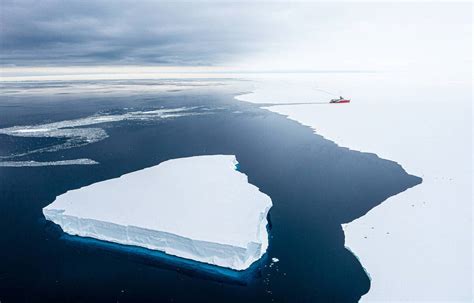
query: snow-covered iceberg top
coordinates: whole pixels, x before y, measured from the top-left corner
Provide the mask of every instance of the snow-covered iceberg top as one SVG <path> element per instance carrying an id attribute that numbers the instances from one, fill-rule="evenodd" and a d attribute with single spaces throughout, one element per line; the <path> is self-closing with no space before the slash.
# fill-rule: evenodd
<path id="1" fill-rule="evenodd" d="M 237 161 L 234 155 L 212 155 L 175 159 L 164 162 L 156 166 L 127 174 L 118 178 L 96 183 L 58 196 L 54 202 L 43 209 L 44 217 L 57 224 L 68 234 L 98 239 L 128 245 L 133 245 L 161 251 L 168 254 L 237 270 L 246 269 L 263 255 L 268 247 L 267 214 L 272 205 L 272 200 L 255 186 L 249 183 L 246 175 L 236 170 Z"/>

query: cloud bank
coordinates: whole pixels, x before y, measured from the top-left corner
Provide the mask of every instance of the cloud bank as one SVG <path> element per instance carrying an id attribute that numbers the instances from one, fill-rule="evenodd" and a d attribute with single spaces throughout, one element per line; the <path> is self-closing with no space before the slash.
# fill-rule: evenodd
<path id="1" fill-rule="evenodd" d="M 21 0 L 17 1 L 3 0 L 0 21 L 0 65 L 4 66 L 92 66 L 96 65 L 197 66 L 238 65 L 248 68 L 299 70 L 307 69 L 326 70 L 386 70 L 414 68 L 449 69 L 463 69 L 472 62 L 471 58 L 472 20 L 470 4 L 430 3 L 343 3 L 241 2 L 210 2 L 206 1 L 184 2 L 136 1 L 70 1 L 48 0 L 43 1 Z"/>

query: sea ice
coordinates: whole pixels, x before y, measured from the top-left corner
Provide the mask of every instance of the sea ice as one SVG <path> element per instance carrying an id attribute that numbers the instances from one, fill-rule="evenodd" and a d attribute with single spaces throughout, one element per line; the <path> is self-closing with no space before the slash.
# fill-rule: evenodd
<path id="1" fill-rule="evenodd" d="M 345 236 L 345 244 L 358 258 L 371 277 L 371 290 L 361 298 L 361 302 L 441 301 L 446 302 L 470 302 L 472 297 L 472 116 L 471 82 L 458 81 L 432 80 L 423 75 L 379 73 L 375 74 L 337 74 L 284 75 L 268 79 L 259 79 L 256 92 L 239 96 L 239 100 L 256 103 L 283 103 L 314 102 L 314 104 L 269 106 L 267 109 L 311 127 L 318 133 L 342 146 L 365 152 L 375 152 L 379 157 L 396 161 L 410 173 L 423 178 L 423 183 L 388 199 L 362 217 L 343 225 Z M 317 104 L 323 100 L 319 87 L 351 97 L 353 102 L 345 105 Z M 326 102 L 333 97 L 326 95 Z"/>
<path id="2" fill-rule="evenodd" d="M 246 175 L 236 170 L 237 161 L 234 155 L 212 155 L 175 159 L 164 162 L 156 166 L 127 174 L 115 179 L 100 182 L 78 189 L 69 191 L 57 197 L 55 201 L 42 210 L 47 219 L 61 226 L 64 232 L 69 234 L 162 251 L 168 254 L 237 270 L 246 269 L 263 255 L 268 247 L 267 214 L 272 205 L 272 200 L 255 186 L 248 183 Z"/>
<path id="3" fill-rule="evenodd" d="M 99 164 L 98 162 L 91 159 L 84 158 L 82 159 L 65 160 L 55 161 L 47 161 L 43 162 L 39 161 L 0 161 L 0 167 L 33 167 L 50 166 L 54 166 L 77 165 L 92 165 Z"/>
<path id="4" fill-rule="evenodd" d="M 192 112 L 197 108 L 193 107 L 182 108 L 164 108 L 148 111 L 133 111 L 120 114 L 99 114 L 82 118 L 35 125 L 19 126 L 15 126 L 4 128 L 0 128 L 0 135 L 6 135 L 16 137 L 43 138 L 52 138 L 65 139 L 65 142 L 60 143 L 45 147 L 29 150 L 25 152 L 15 153 L 4 156 L 0 156 L 0 159 L 11 159 L 32 154 L 44 152 L 52 152 L 82 146 L 100 141 L 108 137 L 107 133 L 100 125 L 107 123 L 126 121 L 148 121 L 168 119 L 203 114 L 198 112 Z M 7 166 L 6 164 L 1 166 Z"/>

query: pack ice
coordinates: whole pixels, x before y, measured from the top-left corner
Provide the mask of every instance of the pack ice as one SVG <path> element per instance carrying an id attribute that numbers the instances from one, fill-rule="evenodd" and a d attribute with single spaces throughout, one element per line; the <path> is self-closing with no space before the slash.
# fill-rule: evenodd
<path id="1" fill-rule="evenodd" d="M 248 183 L 247 176 L 236 170 L 237 161 L 234 155 L 212 155 L 175 159 L 163 162 L 158 165 L 124 175 L 118 178 L 96 183 L 79 189 L 69 191 L 57 197 L 53 203 L 43 208 L 43 215 L 49 220 L 59 225 L 65 233 L 74 235 L 162 251 L 168 254 L 237 270 L 244 270 L 263 255 L 268 247 L 267 214 L 272 205 L 272 200 L 255 186 Z"/>

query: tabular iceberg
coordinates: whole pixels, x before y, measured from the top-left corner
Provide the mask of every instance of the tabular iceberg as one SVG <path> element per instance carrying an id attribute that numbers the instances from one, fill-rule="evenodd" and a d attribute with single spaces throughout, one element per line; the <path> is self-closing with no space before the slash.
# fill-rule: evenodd
<path id="1" fill-rule="evenodd" d="M 237 161 L 234 155 L 212 155 L 175 159 L 164 162 L 156 166 L 127 174 L 118 178 L 96 183 L 58 196 L 54 202 L 42 209 L 46 219 L 60 225 L 64 232 L 69 234 L 162 251 L 168 254 L 237 270 L 244 270 L 265 253 L 268 246 L 267 221 L 267 214 L 272 205 L 272 200 L 255 186 L 248 183 L 246 175 L 236 170 Z"/>

